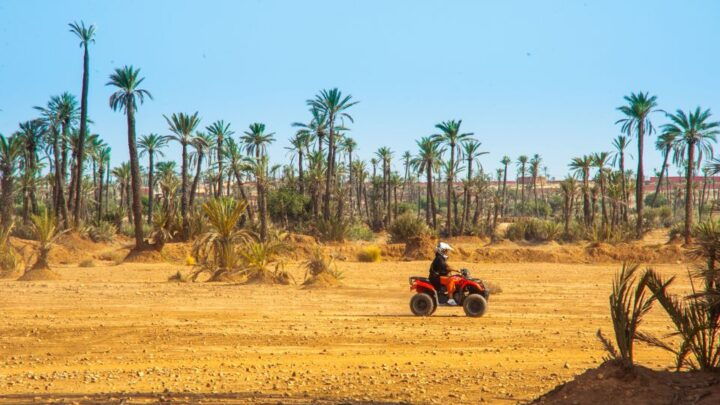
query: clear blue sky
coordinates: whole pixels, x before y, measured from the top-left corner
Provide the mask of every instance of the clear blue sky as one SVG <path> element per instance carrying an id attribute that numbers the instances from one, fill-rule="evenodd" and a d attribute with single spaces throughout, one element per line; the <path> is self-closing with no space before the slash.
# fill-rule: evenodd
<path id="1" fill-rule="evenodd" d="M 112 69 L 128 63 L 140 68 L 155 99 L 140 107 L 137 122 L 138 133 L 168 133 L 162 114 L 200 111 L 204 126 L 219 118 L 230 121 L 237 133 L 254 121 L 265 122 L 279 139 L 270 151 L 275 163 L 287 159 L 284 148 L 293 132 L 291 122 L 308 120 L 305 101 L 322 88 L 338 87 L 361 102 L 351 111 L 356 120 L 351 133 L 359 144 L 359 155 L 366 158 L 380 146 L 390 146 L 399 157 L 404 150 L 415 150 L 415 139 L 432 133 L 437 121 L 462 118 L 464 130 L 474 132 L 490 154 L 483 159 L 486 169 L 498 168 L 501 156 L 540 153 L 553 176 L 564 176 L 570 157 L 610 148 L 610 140 L 619 133 L 616 108 L 630 91 L 647 90 L 658 96 L 660 107 L 669 110 L 700 106 L 720 112 L 720 24 L 720 1 L 228 1 L 60 1 L 0 0 L 0 133 L 14 132 L 19 122 L 35 117 L 34 105 L 44 105 L 50 96 L 66 91 L 80 93 L 82 56 L 77 39 L 66 29 L 69 22 L 80 20 L 97 25 L 96 43 L 91 47 L 90 116 L 95 123 L 91 128 L 113 147 L 113 164 L 128 158 L 123 114 L 109 110 L 107 78 Z M 651 147 L 646 148 L 650 167 L 659 167 L 660 155 Z M 166 158 L 176 159 L 179 149 L 173 145 Z M 663 115 L 657 114 L 655 124 L 664 123 Z"/>

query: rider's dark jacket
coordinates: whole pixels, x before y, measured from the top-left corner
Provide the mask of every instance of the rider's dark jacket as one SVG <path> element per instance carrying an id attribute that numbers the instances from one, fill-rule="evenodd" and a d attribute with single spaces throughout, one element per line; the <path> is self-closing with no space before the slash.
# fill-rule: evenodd
<path id="1" fill-rule="evenodd" d="M 440 285 L 440 276 L 447 276 L 449 272 L 449 268 L 445 257 L 439 253 L 436 253 L 435 257 L 430 267 L 429 274 L 429 281 L 438 289 Z"/>

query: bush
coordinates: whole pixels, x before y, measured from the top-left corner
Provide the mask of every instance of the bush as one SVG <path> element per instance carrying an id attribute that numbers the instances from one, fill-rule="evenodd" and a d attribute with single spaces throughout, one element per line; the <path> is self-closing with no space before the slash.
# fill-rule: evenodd
<path id="1" fill-rule="evenodd" d="M 350 227 L 348 222 L 333 218 L 329 220 L 319 220 L 317 224 L 316 233 L 319 239 L 324 242 L 342 242 L 347 238 Z"/>
<path id="2" fill-rule="evenodd" d="M 525 220 L 521 220 L 511 224 L 506 231 L 506 238 L 515 241 L 524 240 L 532 242 L 542 242 L 551 241 L 559 239 L 562 235 L 563 230 L 562 225 L 553 221 L 536 219 L 529 219 Z"/>
<path id="3" fill-rule="evenodd" d="M 357 257 L 360 262 L 377 262 L 381 260 L 381 252 L 380 247 L 373 245 L 362 248 L 358 253 Z"/>
<path id="4" fill-rule="evenodd" d="M 101 221 L 96 225 L 90 226 L 87 230 L 87 235 L 92 241 L 96 242 L 111 242 L 115 236 L 117 232 L 117 228 L 112 223 L 105 221 Z"/>
<path id="5" fill-rule="evenodd" d="M 0 228 L 0 271 L 12 271 L 16 269 L 20 263 L 20 259 L 14 247 L 10 243 L 9 238 L 13 227 L 11 226 L 4 230 Z"/>
<path id="6" fill-rule="evenodd" d="M 274 221 L 286 223 L 289 221 L 297 221 L 303 218 L 305 213 L 305 208 L 309 202 L 309 197 L 302 195 L 293 188 L 285 186 L 277 190 L 270 191 L 268 194 L 268 210 L 271 217 Z"/>
<path id="7" fill-rule="evenodd" d="M 336 279 L 339 280 L 343 278 L 343 273 L 336 268 L 333 256 L 325 255 L 321 247 L 317 246 L 311 254 L 308 260 L 304 263 L 306 271 L 305 280 L 307 280 L 311 277 L 316 277 L 322 274 L 327 274 Z"/>
<path id="8" fill-rule="evenodd" d="M 91 259 L 85 259 L 80 262 L 79 262 L 78 266 L 84 268 L 95 267 L 95 264 L 93 260 Z"/>
<path id="9" fill-rule="evenodd" d="M 358 240 L 369 241 L 374 240 L 375 236 L 373 232 L 366 224 L 362 223 L 358 223 L 349 227 L 347 234 L 347 238 L 351 240 Z"/>
<path id="10" fill-rule="evenodd" d="M 414 213 L 405 213 L 407 214 L 400 215 L 390 226 L 388 230 L 391 238 L 391 242 L 396 243 L 407 243 L 411 238 L 415 238 L 430 235 L 431 233 L 429 228 L 423 219 L 419 218 Z"/>

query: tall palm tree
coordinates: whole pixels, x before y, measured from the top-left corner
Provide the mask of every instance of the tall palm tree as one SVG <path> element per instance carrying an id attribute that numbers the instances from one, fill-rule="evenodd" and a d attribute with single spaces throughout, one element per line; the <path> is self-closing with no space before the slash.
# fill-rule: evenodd
<path id="1" fill-rule="evenodd" d="M 437 229 L 437 211 L 435 202 L 432 181 L 433 183 L 433 170 L 439 167 L 442 155 L 444 151 L 436 141 L 431 137 L 424 137 L 416 142 L 419 149 L 417 157 L 413 161 L 413 166 L 417 168 L 418 173 L 426 175 L 426 221 L 428 225 L 433 227 L 433 229 Z"/>
<path id="2" fill-rule="evenodd" d="M 537 190 L 537 179 L 539 175 L 540 171 L 540 163 L 543 161 L 539 154 L 535 154 L 529 161 L 530 167 L 531 179 L 531 183 L 533 191 L 533 196 L 535 208 L 535 214 L 539 215 L 538 199 Z"/>
<path id="3" fill-rule="evenodd" d="M 403 163 L 404 172 L 402 189 L 401 194 L 401 201 L 404 201 L 405 192 L 408 184 L 410 173 L 410 167 L 412 159 L 412 155 L 410 151 L 405 151 L 402 156 L 401 159 Z"/>
<path id="4" fill-rule="evenodd" d="M 476 159 L 483 155 L 489 153 L 480 151 L 481 142 L 467 138 L 462 144 L 462 154 L 466 162 L 467 170 L 467 174 L 466 181 L 464 182 L 463 205 L 463 211 L 460 228 L 460 234 L 464 234 L 465 228 L 469 218 L 470 194 L 469 186 L 473 177 L 473 165 Z"/>
<path id="5" fill-rule="evenodd" d="M 655 111 L 657 104 L 657 96 L 649 96 L 649 93 L 638 92 L 624 97 L 627 104 L 616 109 L 626 116 L 616 122 L 622 124 L 622 130 L 631 136 L 636 135 L 638 142 L 638 162 L 636 180 L 636 210 L 637 214 L 636 223 L 636 236 L 638 239 L 642 237 L 642 227 L 644 200 L 643 195 L 644 173 L 643 165 L 644 149 L 644 137 L 647 131 L 649 136 L 655 131 L 648 116 Z"/>
<path id="6" fill-rule="evenodd" d="M 97 212 L 97 221 L 100 221 L 102 217 L 103 201 L 103 191 L 105 191 L 108 186 L 107 182 L 103 185 L 103 178 L 105 174 L 106 169 L 109 165 L 111 156 L 111 149 L 108 145 L 103 145 L 96 153 L 96 157 L 99 163 L 98 167 L 99 187 L 98 191 Z"/>
<path id="7" fill-rule="evenodd" d="M 234 132 L 230 128 L 230 123 L 226 123 L 222 120 L 218 120 L 206 128 L 207 132 L 215 137 L 215 141 L 217 152 L 218 175 L 217 184 L 216 197 L 222 196 L 223 184 L 224 184 L 223 179 L 224 169 L 223 171 L 225 139 L 234 134 Z"/>
<path id="8" fill-rule="evenodd" d="M 661 167 L 655 192 L 652 203 L 654 205 L 659 194 L 663 179 L 669 170 L 668 160 L 673 147 L 674 147 L 677 136 L 677 134 L 672 132 L 663 132 L 658 138 L 656 142 L 656 149 L 660 150 L 663 156 L 663 162 Z"/>
<path id="9" fill-rule="evenodd" d="M 246 206 L 248 220 L 252 222 L 254 221 L 254 213 L 250 204 L 245 188 L 243 178 L 243 173 L 247 165 L 246 160 L 242 153 L 241 146 L 232 138 L 230 137 L 225 140 L 225 155 L 229 169 L 235 177 L 238 190 L 242 199 L 249 203 Z"/>
<path id="10" fill-rule="evenodd" d="M 189 236 L 188 207 L 188 185 L 189 181 L 188 176 L 188 146 L 192 143 L 194 138 L 193 134 L 201 120 L 197 112 L 191 115 L 184 113 L 173 113 L 171 117 L 164 116 L 172 135 L 169 135 L 169 139 L 174 140 L 180 143 L 182 147 L 181 184 L 181 213 L 183 225 L 183 240 L 187 240 Z"/>
<path id="11" fill-rule="evenodd" d="M 564 231 L 566 235 L 569 233 L 569 229 L 570 223 L 572 217 L 574 201 L 576 193 L 577 185 L 576 178 L 569 176 L 560 183 L 560 187 L 563 197 L 563 207 L 564 227 Z"/>
<path id="12" fill-rule="evenodd" d="M 305 154 L 308 149 L 310 136 L 306 131 L 298 130 L 294 136 L 290 141 L 291 146 L 285 148 L 298 156 L 298 192 L 303 195 L 305 194 L 304 163 L 304 158 Z"/>
<path id="13" fill-rule="evenodd" d="M 27 183 L 29 187 L 24 196 L 24 200 L 28 205 L 29 210 L 25 209 L 23 212 L 24 221 L 29 221 L 29 211 L 33 214 L 39 214 L 36 194 L 36 178 L 40 171 L 38 161 L 38 153 L 43 142 L 43 138 L 46 128 L 43 119 L 35 119 L 33 120 L 24 122 L 20 124 L 20 135 L 24 144 L 24 164 L 25 176 L 31 177 Z"/>
<path id="14" fill-rule="evenodd" d="M 17 169 L 19 160 L 23 152 L 23 142 L 21 137 L 13 135 L 7 138 L 0 133 L 0 204 L 2 205 L 0 209 L 0 225 L 5 232 L 12 226 L 13 219 L 14 205 L 13 201 L 15 173 Z"/>
<path id="15" fill-rule="evenodd" d="M 579 174 L 582 178 L 583 206 L 583 212 L 584 222 L 586 226 L 591 226 L 591 212 L 589 190 L 590 189 L 589 184 L 590 169 L 592 166 L 592 160 L 591 156 L 584 155 L 586 156 L 573 158 L 569 166 L 573 170 Z"/>
<path id="16" fill-rule="evenodd" d="M 354 186 L 353 165 L 353 153 L 357 147 L 357 142 L 353 138 L 346 136 L 343 141 L 343 147 L 347 154 L 348 158 L 348 163 L 349 185 L 350 183 L 348 203 L 349 202 L 350 217 L 353 219 L 354 215 L 353 192 Z"/>
<path id="17" fill-rule="evenodd" d="M 325 187 L 325 193 L 323 201 L 323 216 L 325 220 L 330 220 L 330 208 L 333 192 L 333 183 L 335 175 L 335 147 L 336 149 L 335 138 L 337 129 L 335 123 L 337 118 L 346 119 L 353 123 L 353 118 L 346 111 L 359 102 L 352 100 L 352 95 L 343 96 L 341 91 L 336 88 L 328 90 L 323 90 L 313 99 L 307 100 L 307 104 L 314 110 L 318 110 L 327 117 L 328 137 L 328 167 L 326 172 Z"/>
<path id="18" fill-rule="evenodd" d="M 323 152 L 323 144 L 327 135 L 328 126 L 327 121 L 327 115 L 324 111 L 313 106 L 310 110 L 312 117 L 311 121 L 307 124 L 298 122 L 293 123 L 292 126 L 300 128 L 299 131 L 308 136 L 308 143 L 313 139 L 317 142 L 317 151 L 321 153 Z"/>
<path id="19" fill-rule="evenodd" d="M 610 152 L 601 152 L 599 153 L 595 153 L 591 155 L 592 164 L 598 171 L 598 178 L 600 187 L 601 199 L 601 208 L 602 222 L 603 226 L 606 226 L 608 222 L 608 218 L 605 198 L 606 192 L 605 172 L 610 158 Z"/>
<path id="20" fill-rule="evenodd" d="M 138 103 L 142 104 L 146 97 L 152 99 L 151 93 L 138 87 L 145 79 L 139 76 L 140 70 L 128 65 L 121 68 L 117 68 L 114 73 L 110 75 L 110 81 L 105 85 L 116 87 L 117 91 L 110 96 L 109 103 L 111 108 L 116 111 L 120 109 L 124 111 L 127 119 L 128 135 L 128 147 L 130 159 L 130 163 L 132 190 L 132 206 L 136 249 L 141 249 L 145 247 L 143 236 L 140 196 L 141 179 L 140 174 L 140 167 L 136 142 L 135 123 L 135 118 L 134 114 Z"/>
<path id="21" fill-rule="evenodd" d="M 521 208 L 522 214 L 525 214 L 525 182 L 526 170 L 529 159 L 526 155 L 522 155 L 518 157 L 516 164 L 520 169 L 521 193 Z"/>
<path id="22" fill-rule="evenodd" d="M 213 146 L 214 140 L 214 136 L 201 132 L 197 132 L 192 142 L 192 146 L 195 148 L 194 158 L 196 166 L 196 172 L 191 186 L 189 200 L 189 206 L 194 208 L 194 202 L 201 173 L 203 160 L 208 151 Z"/>
<path id="23" fill-rule="evenodd" d="M 383 200 L 383 208 L 384 212 L 383 221 L 385 227 L 387 228 L 391 222 L 390 201 L 390 189 L 389 185 L 390 175 L 390 164 L 393 153 L 388 147 L 382 147 L 377 150 L 376 155 L 382 164 L 383 176 L 382 174 L 383 188 L 382 194 Z"/>
<path id="24" fill-rule="evenodd" d="M 153 224 L 153 209 L 155 184 L 154 177 L 154 159 L 156 155 L 164 158 L 164 154 L 161 149 L 166 146 L 168 142 L 168 138 L 151 132 L 150 134 L 142 136 L 139 141 L 139 146 L 141 150 L 140 156 L 147 154 L 149 159 L 148 163 L 148 213 L 147 220 L 148 224 Z"/>
<path id="25" fill-rule="evenodd" d="M 131 190 L 131 170 L 129 162 L 124 162 L 119 166 L 113 168 L 112 175 L 116 178 L 120 196 L 120 208 L 122 213 L 122 208 L 126 206 L 128 219 L 130 223 L 134 223 L 133 218 L 133 214 L 131 198 L 132 191 Z"/>
<path id="26" fill-rule="evenodd" d="M 686 189 L 685 200 L 685 243 L 689 244 L 691 240 L 694 166 L 696 160 L 700 163 L 703 153 L 711 157 L 713 151 L 711 143 L 716 141 L 716 136 L 720 131 L 720 122 L 710 121 L 711 113 L 709 109 L 702 110 L 698 106 L 694 111 L 690 110 L 687 114 L 681 110 L 677 110 L 675 114 L 666 114 L 671 122 L 662 126 L 663 133 L 673 134 L 676 138 L 675 143 L 678 154 L 681 156 L 687 153 Z"/>
<path id="27" fill-rule="evenodd" d="M 89 72 L 89 44 L 94 43 L 95 29 L 94 25 L 86 26 L 82 21 L 79 23 L 75 22 L 70 24 L 70 31 L 80 39 L 80 45 L 84 50 L 82 84 L 80 114 L 80 124 L 76 168 L 76 180 L 75 190 L 70 190 L 71 193 L 75 192 L 75 199 L 74 216 L 75 226 L 79 226 L 80 214 L 81 188 L 84 158 L 84 145 L 87 134 L 87 123 Z"/>
<path id="28" fill-rule="evenodd" d="M 267 175 L 269 163 L 267 156 L 267 146 L 275 141 L 274 133 L 266 133 L 266 126 L 262 123 L 254 123 L 249 126 L 248 130 L 244 132 L 240 139 L 245 145 L 246 154 L 254 154 L 254 159 L 249 160 L 249 168 L 255 178 L 257 194 L 257 205 L 260 223 L 260 234 L 261 240 L 265 240 L 267 236 L 268 223 L 267 212 Z"/>
<path id="29" fill-rule="evenodd" d="M 457 145 L 471 137 L 474 133 L 461 133 L 460 128 L 463 120 L 450 120 L 439 123 L 435 126 L 441 133 L 433 135 L 433 139 L 450 147 L 450 158 L 448 166 L 447 179 L 447 216 L 446 231 L 449 237 L 453 235 L 453 220 L 451 206 L 451 199 L 453 195 L 455 160 L 455 152 Z"/>
<path id="30" fill-rule="evenodd" d="M 265 124 L 261 123 L 251 123 L 247 131 L 244 131 L 242 136 L 240 137 L 240 141 L 244 144 L 244 148 L 247 154 L 254 155 L 256 159 L 267 153 L 267 146 L 275 141 L 274 132 L 268 133 L 265 132 L 266 128 Z"/>
<path id="31" fill-rule="evenodd" d="M 622 198 L 622 210 L 623 220 L 626 224 L 629 222 L 628 213 L 628 203 L 627 180 L 625 173 L 625 162 L 626 150 L 629 145 L 628 137 L 620 135 L 613 140 L 612 144 L 615 149 L 613 153 L 613 165 L 617 162 L 620 175 Z"/>
<path id="32" fill-rule="evenodd" d="M 506 208 L 507 200 L 507 180 L 508 166 L 511 162 L 510 156 L 503 156 L 502 161 L 501 159 L 501 164 L 503 164 L 503 178 L 502 183 L 503 181 L 502 190 L 502 211 L 501 213 L 504 217 Z"/>

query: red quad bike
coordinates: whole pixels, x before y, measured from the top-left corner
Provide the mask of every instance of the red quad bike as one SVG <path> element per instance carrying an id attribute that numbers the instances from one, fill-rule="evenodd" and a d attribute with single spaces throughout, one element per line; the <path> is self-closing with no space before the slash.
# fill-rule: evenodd
<path id="1" fill-rule="evenodd" d="M 479 317 L 484 314 L 488 305 L 489 292 L 482 281 L 471 277 L 467 269 L 461 269 L 459 274 L 452 274 L 455 279 L 456 290 L 453 297 L 458 306 L 462 306 L 466 315 L 472 317 Z M 413 314 L 417 316 L 429 316 L 433 314 L 438 306 L 447 306 L 449 298 L 443 285 L 441 291 L 437 291 L 428 278 L 414 276 L 409 278 L 410 285 L 410 289 L 417 291 L 410 301 L 410 308 Z"/>

